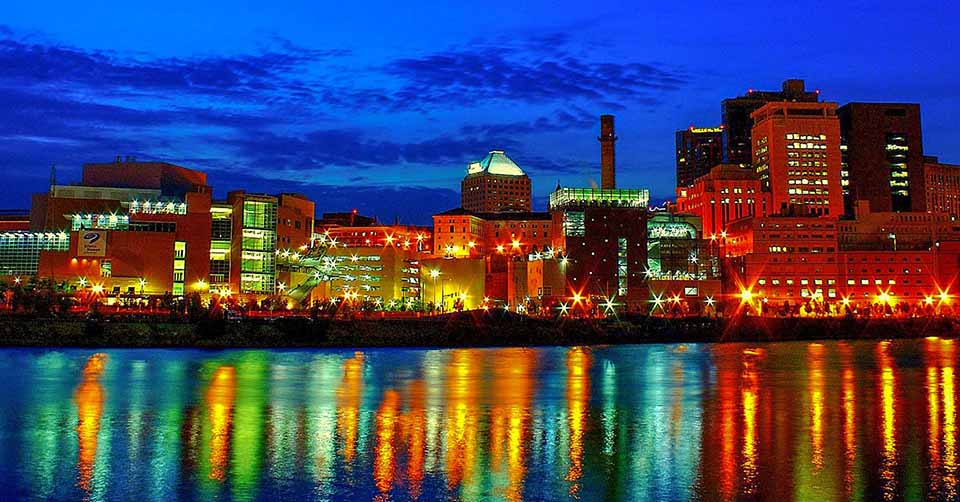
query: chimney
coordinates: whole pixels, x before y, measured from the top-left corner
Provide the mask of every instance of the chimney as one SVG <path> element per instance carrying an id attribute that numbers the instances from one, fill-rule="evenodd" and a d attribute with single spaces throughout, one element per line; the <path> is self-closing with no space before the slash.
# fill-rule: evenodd
<path id="1" fill-rule="evenodd" d="M 617 139 L 614 129 L 614 115 L 601 115 L 601 124 L 599 140 L 601 144 L 601 189 L 611 189 L 615 188 L 615 149 L 614 144 Z"/>

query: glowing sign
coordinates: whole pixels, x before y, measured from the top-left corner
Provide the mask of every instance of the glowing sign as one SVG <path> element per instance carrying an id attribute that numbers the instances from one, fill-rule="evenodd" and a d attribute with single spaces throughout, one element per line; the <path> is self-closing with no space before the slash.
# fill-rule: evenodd
<path id="1" fill-rule="evenodd" d="M 101 257 L 105 256 L 106 250 L 106 232 L 102 230 L 86 230 L 79 233 L 78 246 L 78 255 L 82 256 Z"/>
<path id="2" fill-rule="evenodd" d="M 711 127 L 704 127 L 700 128 L 692 126 L 690 126 L 689 131 L 696 134 L 699 133 L 719 133 L 723 131 L 723 126 Z"/>
<path id="3" fill-rule="evenodd" d="M 648 224 L 648 239 L 654 239 L 671 238 L 678 239 L 683 238 L 696 239 L 696 230 L 691 224 L 680 222 L 674 222 L 656 223 L 652 222 Z"/>

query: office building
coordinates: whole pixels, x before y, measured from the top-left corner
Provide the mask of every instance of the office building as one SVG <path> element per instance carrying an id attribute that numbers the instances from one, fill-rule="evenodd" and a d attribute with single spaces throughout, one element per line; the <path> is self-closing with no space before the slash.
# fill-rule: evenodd
<path id="1" fill-rule="evenodd" d="M 770 193 L 771 213 L 798 211 L 811 215 L 838 216 L 844 213 L 841 183 L 840 132 L 835 103 L 771 102 L 756 110 L 751 116 L 755 123 L 752 130 L 753 152 L 753 162 L 762 190 Z"/>
<path id="2" fill-rule="evenodd" d="M 700 127 L 690 126 L 689 128 L 676 132 L 676 167 L 677 187 L 686 187 L 692 185 L 696 179 L 709 173 L 712 168 L 722 163 L 723 155 L 723 126 L 715 127 Z"/>
<path id="3" fill-rule="evenodd" d="M 722 234 L 729 222 L 742 218 L 755 215 L 766 215 L 770 204 L 770 194 L 761 190 L 757 174 L 753 170 L 730 164 L 723 164 L 715 167 L 707 174 L 696 179 L 690 187 L 677 187 L 676 212 L 684 214 L 690 214 L 700 218 L 704 236 L 709 237 Z"/>
<path id="4" fill-rule="evenodd" d="M 943 213 L 956 217 L 960 217 L 960 165 L 942 163 L 935 157 L 925 156 L 923 166 L 925 182 L 924 186 L 927 211 Z"/>
<path id="5" fill-rule="evenodd" d="M 924 188 L 923 155 L 920 113 L 920 108 L 918 104 L 868 103 L 849 103 L 836 110 L 840 122 L 843 171 L 842 183 L 847 214 L 851 213 L 856 200 L 868 200 L 873 211 L 884 212 L 888 211 L 905 212 L 926 210 L 926 193 Z"/>
<path id="6" fill-rule="evenodd" d="M 493 150 L 483 159 L 468 166 L 468 172 L 461 185 L 461 207 L 470 211 L 478 212 L 531 211 L 531 180 L 516 163 L 500 150 Z"/>
<path id="7" fill-rule="evenodd" d="M 771 102 L 817 102 L 819 98 L 819 91 L 807 91 L 803 80 L 792 79 L 784 81 L 780 91 L 763 91 L 751 89 L 742 96 L 723 100 L 721 106 L 721 117 L 724 128 L 723 134 L 724 154 L 723 162 L 749 168 L 752 161 L 752 145 L 751 136 L 754 123 L 751 114 L 764 105 Z"/>

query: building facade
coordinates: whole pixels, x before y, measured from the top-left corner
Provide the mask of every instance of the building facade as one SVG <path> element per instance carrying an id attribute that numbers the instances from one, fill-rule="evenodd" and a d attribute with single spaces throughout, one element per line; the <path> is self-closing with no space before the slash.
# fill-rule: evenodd
<path id="1" fill-rule="evenodd" d="M 461 185 L 461 208 L 475 212 L 531 211 L 531 181 L 518 165 L 501 150 L 493 150 L 483 159 L 468 166 L 468 172 Z"/>
<path id="2" fill-rule="evenodd" d="M 677 187 L 684 187 L 691 186 L 696 179 L 709 173 L 712 168 L 722 163 L 723 159 L 723 126 L 715 127 L 699 127 L 691 126 L 687 129 L 676 131 L 676 169 Z"/>
<path id="3" fill-rule="evenodd" d="M 753 162 L 762 190 L 769 192 L 772 212 L 782 213 L 799 207 L 801 212 L 813 215 L 838 216 L 844 212 L 841 182 L 840 132 L 835 103 L 771 102 L 758 109 L 751 115 L 755 122 L 752 132 L 753 150 Z"/>
<path id="4" fill-rule="evenodd" d="M 690 214 L 700 218 L 704 236 L 708 237 L 724 233 L 726 225 L 730 222 L 742 218 L 755 215 L 765 216 L 770 206 L 770 194 L 761 190 L 759 179 L 753 170 L 730 164 L 715 166 L 707 175 L 697 178 L 691 187 L 677 187 L 676 212 L 684 214 Z"/>
<path id="5" fill-rule="evenodd" d="M 807 91 L 803 80 L 784 80 L 781 91 L 762 91 L 751 89 L 741 96 L 723 100 L 721 106 L 721 118 L 723 126 L 724 163 L 747 167 L 751 166 L 753 148 L 751 139 L 754 122 L 751 116 L 753 112 L 769 102 L 805 102 L 810 103 L 819 101 L 819 91 Z"/>
<path id="6" fill-rule="evenodd" d="M 942 163 L 935 157 L 926 156 L 924 160 L 923 170 L 925 180 L 924 185 L 927 211 L 943 213 L 956 217 L 960 217 L 960 165 Z"/>
<path id="7" fill-rule="evenodd" d="M 918 104 L 888 103 L 849 103 L 836 110 L 840 121 L 844 195 L 847 213 L 851 214 L 856 200 L 868 200 L 872 210 L 882 212 L 890 211 L 903 212 L 926 210 L 926 200 L 920 108 Z"/>

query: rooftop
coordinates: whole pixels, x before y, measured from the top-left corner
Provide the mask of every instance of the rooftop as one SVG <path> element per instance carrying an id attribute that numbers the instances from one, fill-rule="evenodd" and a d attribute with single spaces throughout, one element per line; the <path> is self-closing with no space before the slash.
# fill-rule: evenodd
<path id="1" fill-rule="evenodd" d="M 482 160 L 469 164 L 468 169 L 468 175 L 484 173 L 488 174 L 512 176 L 524 176 L 525 174 L 521 168 L 501 150 L 492 150 Z"/>

